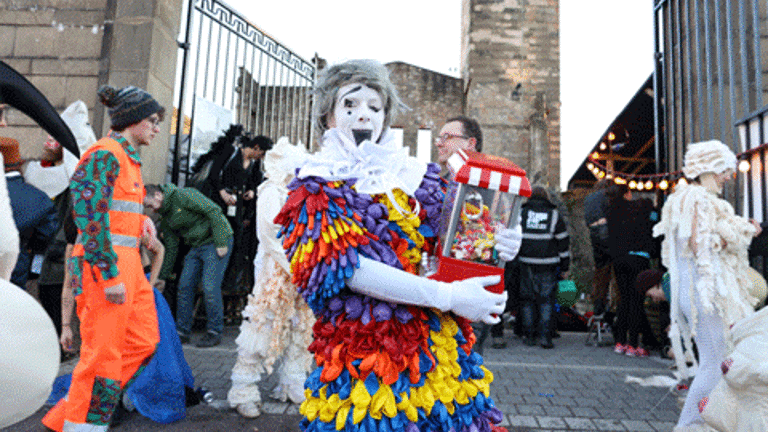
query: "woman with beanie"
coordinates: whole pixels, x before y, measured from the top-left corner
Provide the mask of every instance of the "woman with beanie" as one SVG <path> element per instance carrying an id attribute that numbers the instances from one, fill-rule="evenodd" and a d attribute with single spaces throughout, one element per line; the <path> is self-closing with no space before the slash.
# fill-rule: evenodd
<path id="1" fill-rule="evenodd" d="M 688 353 L 692 352 L 691 338 L 695 339 L 700 362 L 674 432 L 710 431 L 699 413 L 699 402 L 709 394 L 721 376 L 721 364 L 726 358 L 726 334 L 733 323 L 753 313 L 757 300 L 748 290 L 750 286 L 747 249 L 756 230 L 754 225 L 744 218 L 736 215 L 731 204 L 719 197 L 725 182 L 735 174 L 736 158 L 733 152 L 720 141 L 713 140 L 689 145 L 684 158 L 683 172 L 690 184 L 679 184 L 674 193 L 669 196 L 663 208 L 661 220 L 654 228 L 654 236 L 664 235 L 662 246 L 662 262 L 669 270 L 671 278 L 671 321 L 670 336 L 678 369 L 686 379 L 691 374 L 681 344 L 681 337 Z"/>
<path id="2" fill-rule="evenodd" d="M 144 275 L 139 248 L 142 234 L 151 228 L 144 223 L 143 206 L 144 191 L 138 147 L 150 144 L 159 130 L 158 124 L 163 119 L 164 109 L 147 91 L 131 86 L 119 89 L 103 85 L 98 92 L 101 102 L 109 108 L 111 128 L 108 136 L 98 141 L 83 154 L 72 177 L 70 186 L 73 204 L 73 217 L 78 230 L 78 237 L 67 265 L 77 303 L 77 311 L 81 324 L 81 357 L 72 374 L 72 383 L 67 396 L 48 412 L 42 422 L 54 431 L 83 431 L 106 430 L 121 394 L 150 361 L 159 339 L 153 291 Z"/>

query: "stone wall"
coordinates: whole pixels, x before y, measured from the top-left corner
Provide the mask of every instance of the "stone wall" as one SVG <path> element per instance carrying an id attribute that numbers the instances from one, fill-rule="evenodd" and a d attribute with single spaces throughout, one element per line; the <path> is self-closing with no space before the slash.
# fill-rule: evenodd
<path id="1" fill-rule="evenodd" d="M 395 85 L 403 102 L 410 107 L 411 111 L 401 114 L 391 126 L 403 129 L 403 144 L 411 149 L 411 155 L 416 155 L 417 136 L 419 129 L 429 129 L 432 133 L 432 137 L 436 137 L 446 119 L 463 113 L 464 104 L 463 99 L 463 80 L 402 62 L 393 62 L 386 65 L 390 72 L 390 78 Z M 436 161 L 436 156 L 433 145 L 431 161 Z"/>
<path id="2" fill-rule="evenodd" d="M 525 169 L 532 182 L 543 184 L 553 188 L 559 188 L 560 163 L 559 36 L 559 0 L 463 0 L 462 75 L 468 87 L 465 114 L 478 119 L 484 131 L 484 152 L 509 158 Z"/>
<path id="3" fill-rule="evenodd" d="M 54 106 L 61 111 L 69 104 L 79 99 L 84 101 L 89 108 L 93 127 L 97 136 L 103 136 L 107 132 L 109 124 L 104 108 L 97 100 L 96 91 L 101 84 L 108 84 L 118 87 L 133 85 L 143 88 L 151 93 L 170 111 L 173 106 L 173 92 L 176 70 L 177 47 L 175 41 L 178 35 L 182 0 L 7 0 L 0 3 L 0 58 L 20 72 L 45 94 Z M 22 156 L 35 158 L 39 154 L 46 134 L 29 119 L 18 111 L 11 111 L 8 120 L 10 127 L 1 132 L 20 141 Z M 170 122 L 165 121 L 152 146 L 141 149 L 145 182 L 161 182 L 164 176 L 168 149 Z"/>

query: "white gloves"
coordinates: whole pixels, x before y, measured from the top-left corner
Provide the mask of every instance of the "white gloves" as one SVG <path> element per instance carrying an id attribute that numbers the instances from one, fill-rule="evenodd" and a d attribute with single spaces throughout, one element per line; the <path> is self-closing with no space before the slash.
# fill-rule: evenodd
<path id="1" fill-rule="evenodd" d="M 518 224 L 512 229 L 505 229 L 501 230 L 495 234 L 496 243 L 495 248 L 498 253 L 500 259 L 504 261 L 512 261 L 518 253 L 521 246 L 522 238 L 522 229 L 520 224 Z"/>
<path id="2" fill-rule="evenodd" d="M 507 293 L 498 294 L 487 291 L 484 286 L 494 285 L 500 281 L 500 276 L 475 277 L 449 283 L 435 281 L 392 268 L 382 263 L 360 256 L 360 268 L 356 270 L 353 276 L 347 280 L 347 284 L 353 291 L 385 301 L 440 309 L 445 312 L 452 311 L 456 314 L 472 321 L 482 321 L 488 324 L 497 324 L 501 317 L 492 315 L 501 315 L 505 308 Z"/>

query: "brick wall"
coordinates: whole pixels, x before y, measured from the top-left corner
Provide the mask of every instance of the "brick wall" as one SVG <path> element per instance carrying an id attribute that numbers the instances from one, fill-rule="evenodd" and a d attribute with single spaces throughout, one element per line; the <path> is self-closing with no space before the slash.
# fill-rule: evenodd
<path id="1" fill-rule="evenodd" d="M 447 118 L 463 113 L 463 80 L 402 62 L 393 62 L 386 65 L 390 73 L 390 78 L 395 85 L 402 100 L 411 110 L 399 116 L 391 126 L 403 129 L 403 144 L 411 149 L 411 155 L 416 155 L 417 136 L 419 129 L 430 129 L 434 138 Z M 436 156 L 433 145 L 431 160 L 436 161 Z"/>
<path id="2" fill-rule="evenodd" d="M 103 106 L 97 100 L 96 91 L 100 84 L 109 84 L 117 87 L 135 85 L 150 91 L 169 111 L 173 104 L 173 90 L 176 68 L 176 39 L 178 35 L 182 0 L 27 0 L 0 2 L 0 58 L 20 72 L 42 91 L 59 111 L 78 99 L 83 100 L 89 108 L 92 125 L 97 136 L 103 136 L 108 129 L 108 120 Z M 12 110 L 8 118 L 9 126 L 0 133 L 20 140 L 22 156 L 34 158 L 39 155 L 46 133 L 23 114 Z M 142 149 L 144 181 L 159 182 L 164 178 L 170 123 L 166 120 L 152 146 Z"/>
<path id="3" fill-rule="evenodd" d="M 559 190 L 560 103 L 559 93 L 559 0 L 463 0 L 462 75 L 467 83 L 466 114 L 479 120 L 484 131 L 484 152 L 509 158 L 527 170 L 531 180 Z"/>
<path id="4" fill-rule="evenodd" d="M 0 58 L 23 75 L 42 92 L 59 111 L 78 99 L 83 100 L 90 109 L 92 118 L 95 104 L 104 27 L 104 15 L 108 0 L 89 0 L 64 2 L 53 1 L 22 2 L 24 7 L 14 8 L 15 2 L 0 2 Z M 38 155 L 47 134 L 30 119 L 18 111 L 12 110 L 8 118 L 9 127 L 2 131 L 2 135 L 13 137 L 20 142 L 22 155 L 27 158 Z"/>

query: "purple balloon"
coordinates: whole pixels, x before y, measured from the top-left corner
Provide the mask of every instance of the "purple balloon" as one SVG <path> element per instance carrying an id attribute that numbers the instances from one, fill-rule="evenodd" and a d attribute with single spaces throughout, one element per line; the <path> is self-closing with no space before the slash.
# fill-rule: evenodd
<path id="1" fill-rule="evenodd" d="M 392 315 L 392 309 L 388 304 L 381 302 L 373 308 L 372 314 L 377 323 L 391 319 Z"/>
<path id="2" fill-rule="evenodd" d="M 338 296 L 334 296 L 330 301 L 329 300 L 328 307 L 331 311 L 336 312 L 342 310 L 344 307 L 344 303 Z"/>
<path id="3" fill-rule="evenodd" d="M 370 305 L 365 305 L 363 308 L 363 312 L 361 317 L 360 319 L 362 323 L 362 324 L 367 325 L 371 320 L 372 319 L 370 309 Z"/>
<path id="4" fill-rule="evenodd" d="M 412 319 L 413 319 L 413 315 L 406 309 L 408 308 L 398 306 L 394 311 L 394 314 L 398 321 L 402 323 L 402 324 L 406 324 L 408 322 Z"/>
<path id="5" fill-rule="evenodd" d="M 363 311 L 363 306 L 360 297 L 356 296 L 352 296 L 345 301 L 345 310 L 348 319 L 353 320 L 358 319 L 361 315 Z"/>

